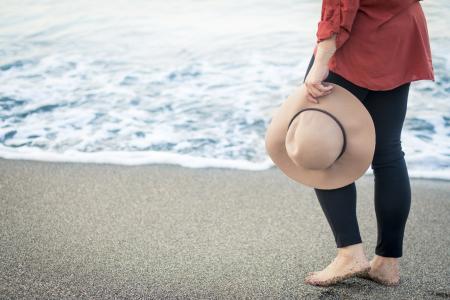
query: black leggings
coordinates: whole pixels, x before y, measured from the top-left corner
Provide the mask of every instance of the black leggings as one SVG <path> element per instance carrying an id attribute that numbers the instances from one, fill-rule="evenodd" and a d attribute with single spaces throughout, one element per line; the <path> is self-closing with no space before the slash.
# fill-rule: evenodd
<path id="1" fill-rule="evenodd" d="M 374 122 L 376 134 L 376 144 L 374 156 L 371 165 L 374 176 L 374 204 L 377 222 L 377 232 L 378 236 L 375 254 L 386 257 L 402 257 L 402 251 L 404 231 L 411 204 L 411 192 L 408 172 L 401 145 L 401 133 L 406 111 L 410 82 L 404 84 L 391 90 L 383 91 L 370 90 L 356 85 L 330 70 L 328 77 L 323 81 L 334 83 L 344 87 L 355 95 L 364 105 L 369 112 Z M 337 247 L 343 247 L 362 242 L 356 215 L 356 187 L 354 182 L 348 185 L 335 189 L 325 190 L 314 188 L 320 204 L 334 235 Z M 311 59 L 305 75 L 304 82 L 314 62 L 314 54 Z"/>

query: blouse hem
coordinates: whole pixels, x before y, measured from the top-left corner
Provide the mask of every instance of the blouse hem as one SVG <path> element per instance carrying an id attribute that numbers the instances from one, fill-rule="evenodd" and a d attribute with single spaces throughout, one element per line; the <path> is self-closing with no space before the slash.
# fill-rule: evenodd
<path id="1" fill-rule="evenodd" d="M 330 69 L 328 70 L 342 77 L 348 81 L 363 88 L 365 88 L 372 91 L 386 91 L 394 89 L 400 86 L 409 82 L 413 82 L 423 80 L 430 80 L 434 82 L 435 82 L 435 80 L 434 76 L 430 75 L 425 75 L 408 77 L 394 84 L 382 87 L 373 87 L 365 82 L 354 79 L 351 80 L 344 75 L 340 73 L 341 72 L 334 70 Z"/>

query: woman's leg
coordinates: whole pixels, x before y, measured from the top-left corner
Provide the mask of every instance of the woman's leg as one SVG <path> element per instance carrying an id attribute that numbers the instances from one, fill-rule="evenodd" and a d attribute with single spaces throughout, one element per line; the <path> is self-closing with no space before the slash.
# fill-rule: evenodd
<path id="1" fill-rule="evenodd" d="M 339 188 L 326 190 L 314 188 L 316 194 L 322 209 L 332 230 L 338 249 L 338 253 L 336 257 L 328 266 L 321 270 L 316 272 L 312 272 L 305 278 L 305 282 L 311 284 L 326 284 L 333 281 L 341 276 L 352 275 L 367 269 L 370 265 L 365 255 L 359 230 L 356 213 L 356 187 L 354 181 L 352 183 Z M 345 88 L 355 95 L 359 100 L 363 100 L 370 91 L 352 83 L 334 72 L 330 71 L 329 75 L 323 81 L 337 84 Z M 314 56 L 313 54 L 303 82 L 305 81 L 306 77 L 314 62 Z"/>
<path id="2" fill-rule="evenodd" d="M 370 91 L 364 101 L 365 106 L 369 111 L 375 124 L 376 134 L 376 147 L 372 163 L 375 184 L 374 197 L 374 203 L 377 221 L 378 238 L 374 257 L 370 262 L 371 268 L 369 272 L 370 278 L 386 285 L 398 285 L 400 281 L 400 274 L 398 258 L 402 256 L 402 250 L 404 231 L 411 204 L 411 191 L 408 173 L 401 145 L 401 133 L 406 113 L 410 82 L 388 91 Z"/>
<path id="3" fill-rule="evenodd" d="M 357 195 L 355 183 L 352 183 L 342 187 L 334 189 L 322 189 L 314 188 L 316 195 L 333 233 L 337 247 L 340 248 L 360 243 L 362 242 L 358 225 L 356 211 L 356 201 Z M 369 91 L 352 83 L 334 72 L 331 71 L 324 81 L 334 83 L 344 87 L 351 92 L 362 102 L 365 98 Z M 304 82 L 314 62 L 314 55 L 312 56 L 303 81 Z"/>
<path id="4" fill-rule="evenodd" d="M 347 246 L 362 243 L 362 241 L 357 220 L 356 208 L 357 198 L 356 186 L 354 182 L 339 188 L 325 190 L 314 188 L 317 198 L 330 226 L 334 236 L 335 242 L 338 248 L 346 247 Z"/>
<path id="5" fill-rule="evenodd" d="M 376 146 L 372 164 L 375 184 L 374 195 L 374 203 L 377 221 L 378 235 L 375 253 L 380 256 L 397 258 L 402 256 L 403 237 L 411 203 L 411 193 L 409 177 L 401 145 L 401 134 L 406 112 L 410 83 L 406 83 L 392 90 L 386 91 L 370 91 L 364 101 L 365 106 L 369 111 L 375 124 L 376 134 Z"/>

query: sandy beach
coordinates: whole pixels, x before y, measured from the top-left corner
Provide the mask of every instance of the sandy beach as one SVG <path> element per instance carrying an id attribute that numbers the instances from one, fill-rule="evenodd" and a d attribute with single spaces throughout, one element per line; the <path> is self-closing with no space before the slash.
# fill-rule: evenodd
<path id="1" fill-rule="evenodd" d="M 335 256 L 336 250 L 333 236 L 312 189 L 295 183 L 275 168 L 264 171 L 245 171 L 226 169 L 193 169 L 170 165 L 124 166 L 104 164 L 58 163 L 0 159 L 0 232 L 0 299 L 42 298 L 137 299 L 231 299 L 450 299 L 450 181 L 411 179 L 412 204 L 404 238 L 404 254 L 400 261 L 402 284 L 397 287 L 386 287 L 364 279 L 352 278 L 331 287 L 316 287 L 304 284 L 303 279 L 309 271 L 323 269 Z M 373 206 L 373 177 L 368 175 L 357 180 L 358 205 L 357 209 L 361 233 L 367 255 L 372 259 L 376 242 L 376 221 Z"/>

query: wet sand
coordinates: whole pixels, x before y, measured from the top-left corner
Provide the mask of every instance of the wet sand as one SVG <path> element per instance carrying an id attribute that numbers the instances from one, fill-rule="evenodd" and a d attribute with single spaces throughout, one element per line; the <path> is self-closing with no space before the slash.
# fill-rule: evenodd
<path id="1" fill-rule="evenodd" d="M 335 257 L 336 249 L 332 234 L 312 189 L 292 181 L 275 168 L 264 171 L 245 171 L 225 169 L 192 169 L 171 165 L 121 166 L 106 164 L 56 163 L 0 159 L 0 233 L 0 298 L 61 298 L 194 299 L 269 299 L 450 299 L 450 181 L 411 179 L 412 205 L 404 238 L 404 254 L 400 261 L 402 284 L 397 287 L 387 287 L 359 278 L 352 278 L 331 287 L 315 287 L 302 283 L 307 272 L 322 269 Z M 376 243 L 376 221 L 373 206 L 373 176 L 367 175 L 357 180 L 358 218 L 365 249 L 369 259 L 373 256 Z"/>

